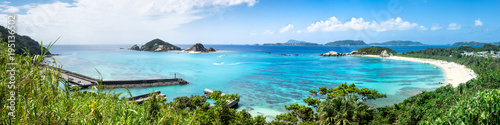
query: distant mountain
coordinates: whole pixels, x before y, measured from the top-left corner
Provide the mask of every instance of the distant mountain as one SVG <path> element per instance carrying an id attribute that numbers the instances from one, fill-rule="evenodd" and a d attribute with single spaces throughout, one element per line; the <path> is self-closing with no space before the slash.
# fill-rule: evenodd
<path id="1" fill-rule="evenodd" d="M 330 42 L 324 45 L 331 46 L 365 46 L 369 44 L 367 44 L 361 40 L 339 40 L 341 41 Z"/>
<path id="2" fill-rule="evenodd" d="M 500 42 L 495 42 L 491 44 L 497 45 L 500 45 Z"/>
<path id="3" fill-rule="evenodd" d="M 41 53 L 41 46 L 39 43 L 28 36 L 23 36 L 16 34 L 15 35 L 15 54 L 26 55 L 29 51 L 30 55 L 40 55 Z M 8 42 L 9 30 L 2 26 L 0 26 L 0 30 L 2 42 Z M 47 55 L 50 55 L 51 53 L 50 54 L 44 46 L 44 51 L 47 51 L 46 56 Z"/>
<path id="4" fill-rule="evenodd" d="M 320 44 L 308 42 L 295 40 L 291 39 L 293 40 L 290 40 L 285 43 L 265 43 L 262 45 L 278 46 L 317 46 Z"/>
<path id="5" fill-rule="evenodd" d="M 488 43 L 484 43 L 472 41 L 470 42 L 457 42 L 451 45 L 452 46 L 484 46 L 482 45 L 486 44 Z"/>
<path id="6" fill-rule="evenodd" d="M 417 46 L 426 45 L 419 42 L 409 41 L 403 41 L 399 40 L 397 41 L 389 41 L 381 43 L 371 43 L 368 45 L 377 45 L 392 46 Z"/>

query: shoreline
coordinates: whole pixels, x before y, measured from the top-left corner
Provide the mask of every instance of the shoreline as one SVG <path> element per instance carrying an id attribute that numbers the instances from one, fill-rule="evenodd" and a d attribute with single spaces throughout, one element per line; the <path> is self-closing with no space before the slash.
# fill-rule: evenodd
<path id="1" fill-rule="evenodd" d="M 454 87 L 458 87 L 457 86 L 462 83 L 465 83 L 470 80 L 476 78 L 477 76 L 474 72 L 474 71 L 464 66 L 453 62 L 449 62 L 440 60 L 416 58 L 410 57 L 392 56 L 390 57 L 382 57 L 384 58 L 398 60 L 410 61 L 414 62 L 430 64 L 442 68 L 440 69 L 444 72 L 445 78 L 445 85 L 450 84 Z M 363 55 L 360 57 L 370 57 L 383 58 L 378 55 Z"/>

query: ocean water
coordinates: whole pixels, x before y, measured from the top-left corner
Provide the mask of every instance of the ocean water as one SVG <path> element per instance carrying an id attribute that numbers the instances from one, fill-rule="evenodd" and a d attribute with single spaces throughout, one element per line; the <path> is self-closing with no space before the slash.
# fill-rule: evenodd
<path id="1" fill-rule="evenodd" d="M 192 54 L 180 52 L 149 52 L 135 51 L 119 48 L 128 48 L 133 45 L 56 45 L 51 49 L 51 53 L 62 54 L 54 57 L 62 64 L 64 69 L 96 78 L 100 78 L 99 72 L 104 80 L 148 79 L 159 78 L 170 78 L 176 76 L 184 79 L 191 84 L 185 85 L 166 86 L 137 88 L 128 88 L 133 95 L 148 93 L 154 91 L 160 91 L 168 97 L 167 101 L 172 101 L 175 97 L 195 95 L 202 95 L 205 88 L 216 90 L 221 90 L 225 93 L 238 93 L 241 97 L 238 110 L 245 109 L 253 115 L 262 115 L 271 118 L 278 114 L 285 112 L 284 105 L 298 103 L 303 104 L 302 99 L 311 96 L 308 91 L 320 87 L 335 87 L 339 84 L 347 82 L 349 84 L 353 83 L 360 87 L 375 89 L 388 95 L 388 98 L 379 99 L 367 102 L 371 105 L 378 107 L 398 103 L 411 96 L 425 90 L 432 90 L 443 85 L 438 82 L 445 82 L 444 75 L 441 69 L 432 65 L 405 61 L 366 57 L 323 57 L 318 55 L 329 51 L 348 52 L 367 46 L 330 47 L 326 46 L 254 46 L 232 45 L 205 45 L 205 47 L 213 47 L 221 51 L 213 53 Z M 448 48 L 452 46 L 387 46 L 400 53 L 402 52 L 420 50 L 428 48 Z M 115 92 L 124 92 L 127 90 L 116 87 Z M 190 45 L 178 45 L 182 48 L 186 48 Z"/>

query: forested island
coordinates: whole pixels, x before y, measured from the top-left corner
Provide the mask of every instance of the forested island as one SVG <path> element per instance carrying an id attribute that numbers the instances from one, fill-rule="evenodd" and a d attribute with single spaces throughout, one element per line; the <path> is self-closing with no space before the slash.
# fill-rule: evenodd
<path id="1" fill-rule="evenodd" d="M 486 44 L 500 45 L 500 42 L 487 43 L 472 41 L 468 42 L 457 42 L 453 44 L 450 45 L 453 46 L 482 46 Z"/>
<path id="2" fill-rule="evenodd" d="M 292 40 L 294 39 L 290 40 L 285 43 L 265 43 L 262 45 L 275 46 L 317 46 L 321 44 L 313 43 L 304 41 Z"/>
<path id="3" fill-rule="evenodd" d="M 371 43 L 368 45 L 376 45 L 391 46 L 419 46 L 426 45 L 419 42 L 409 41 L 393 40 L 395 41 L 389 41 L 381 43 Z"/>
<path id="4" fill-rule="evenodd" d="M 141 46 L 139 49 L 139 46 L 137 44 L 131 47 L 130 50 L 147 51 L 152 51 L 156 52 L 167 51 L 177 50 L 181 50 L 181 48 L 171 44 L 162 40 L 157 38 L 158 39 L 154 39 Z"/>
<path id="5" fill-rule="evenodd" d="M 359 40 L 340 40 L 338 41 L 330 42 L 325 44 L 325 46 L 366 46 L 369 45 L 364 42 L 365 41 Z"/>

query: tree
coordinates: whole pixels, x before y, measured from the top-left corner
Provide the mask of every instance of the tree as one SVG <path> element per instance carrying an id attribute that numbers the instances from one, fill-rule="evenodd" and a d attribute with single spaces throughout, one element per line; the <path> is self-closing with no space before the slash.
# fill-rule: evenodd
<path id="1" fill-rule="evenodd" d="M 326 100 L 321 103 L 318 109 L 319 118 L 322 124 L 366 124 L 373 119 L 373 115 L 375 114 L 375 110 L 372 107 L 368 106 L 361 101 L 357 101 L 360 99 L 357 95 L 349 95 L 347 96 L 338 96 L 333 99 Z"/>

